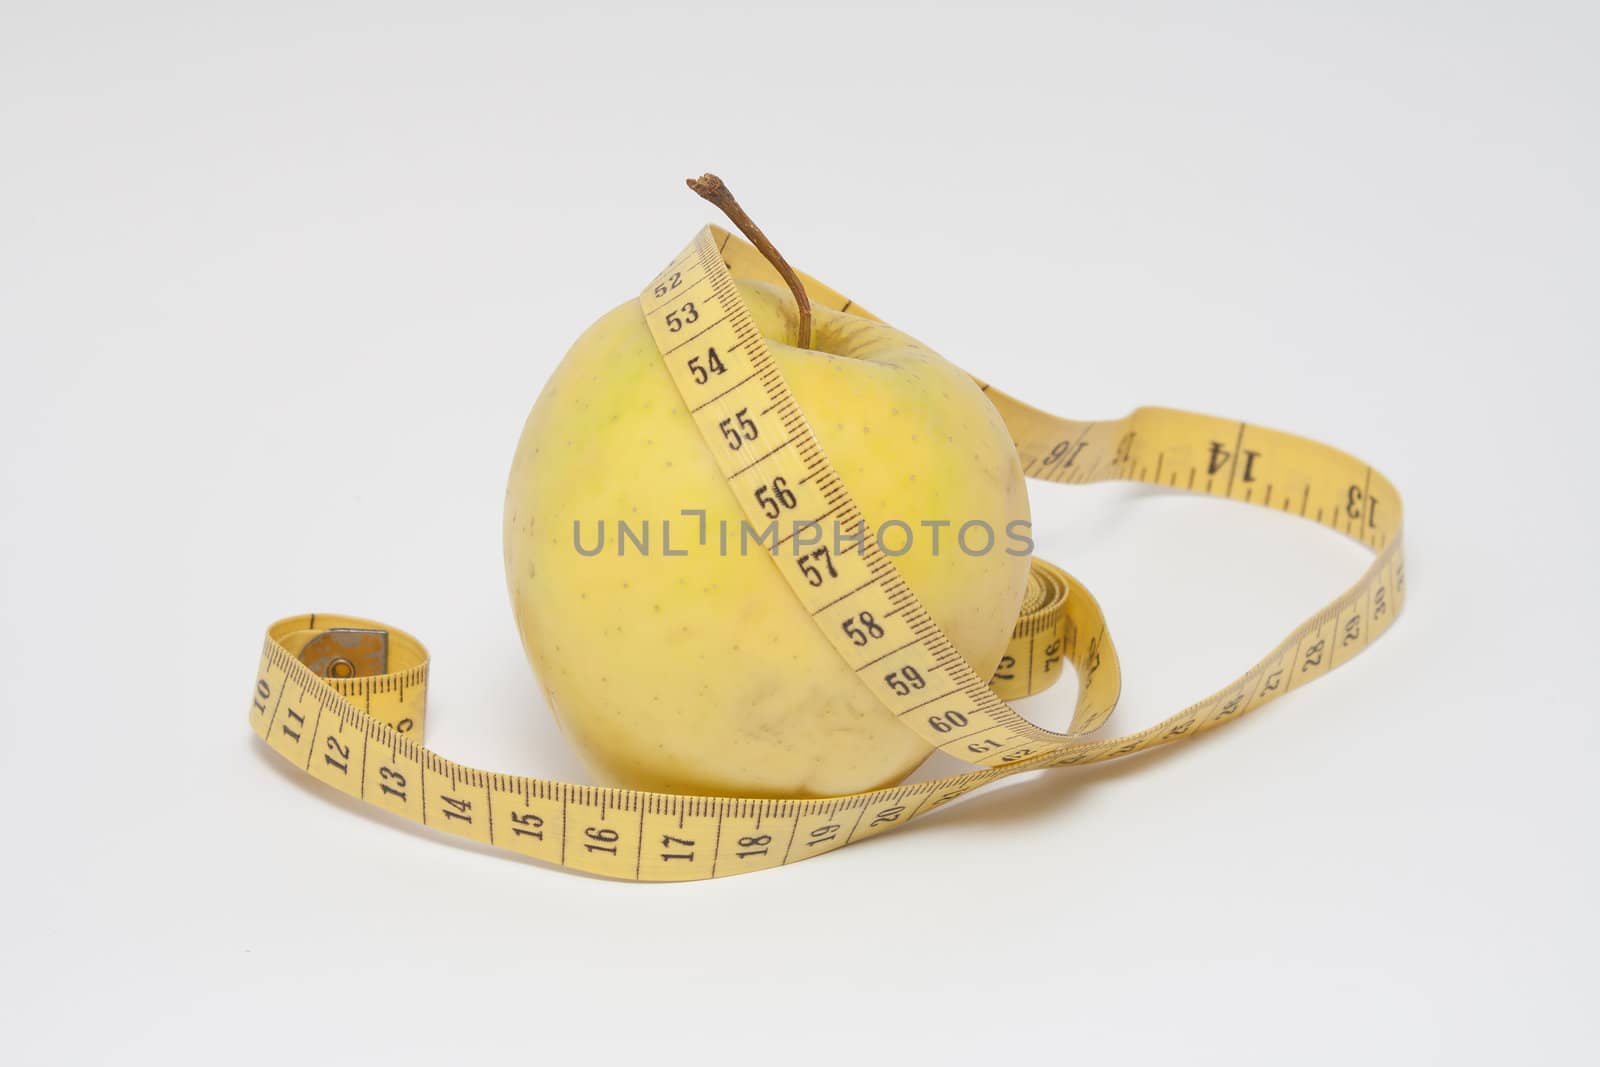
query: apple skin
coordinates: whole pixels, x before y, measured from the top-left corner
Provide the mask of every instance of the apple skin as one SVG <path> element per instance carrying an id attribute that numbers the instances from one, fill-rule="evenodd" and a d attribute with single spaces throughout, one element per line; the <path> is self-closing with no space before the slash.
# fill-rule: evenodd
<path id="1" fill-rule="evenodd" d="M 741 510 L 666 370 L 636 300 L 607 313 L 578 339 L 545 386 L 524 427 L 509 478 L 504 527 L 507 580 L 522 641 L 561 727 L 601 783 L 662 792 L 781 797 L 819 796 L 876 788 L 902 779 L 933 751 L 883 707 L 816 627 L 764 548 L 738 553 Z M 986 679 L 1005 649 L 1027 581 L 1029 561 L 1006 536 L 1009 522 L 1030 518 L 1024 474 L 1003 420 L 967 375 L 920 343 L 879 322 L 816 308 L 811 349 L 797 349 L 797 320 L 789 293 L 761 283 L 739 282 L 739 291 L 822 446 L 870 526 L 898 518 L 914 530 L 911 548 L 894 563 L 955 646 Z M 961 523 L 983 519 L 996 533 L 992 551 L 968 556 L 954 541 Z M 618 552 L 617 521 L 650 522 L 650 555 Z M 588 558 L 574 547 L 574 519 L 589 550 L 604 519 L 605 550 Z M 936 555 L 924 521 L 947 520 Z M 673 553 L 662 554 L 662 520 L 670 520 Z M 707 545 L 699 545 L 700 520 L 683 509 L 706 511 Z M 721 522 L 728 523 L 729 552 L 717 550 Z M 905 539 L 892 530 L 884 539 L 892 551 Z"/>

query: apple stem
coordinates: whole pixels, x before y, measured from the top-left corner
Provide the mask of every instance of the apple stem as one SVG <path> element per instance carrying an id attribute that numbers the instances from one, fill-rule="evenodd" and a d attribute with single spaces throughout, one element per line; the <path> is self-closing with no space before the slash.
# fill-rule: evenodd
<path id="1" fill-rule="evenodd" d="M 723 181 L 715 174 L 707 173 L 700 177 L 686 179 L 686 183 L 691 190 L 720 209 L 763 255 L 778 272 L 793 293 L 798 309 L 798 348 L 810 348 L 812 312 L 809 299 L 799 278 L 781 254 L 738 203 Z"/>

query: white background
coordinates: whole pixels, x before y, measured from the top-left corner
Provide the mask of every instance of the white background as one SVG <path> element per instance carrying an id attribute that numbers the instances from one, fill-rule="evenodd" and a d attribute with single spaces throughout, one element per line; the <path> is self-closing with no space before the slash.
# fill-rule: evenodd
<path id="1" fill-rule="evenodd" d="M 1593 1062 L 1596 928 L 1593 481 L 1597 151 L 1593 5 L 1589 4 L 1072 4 L 1069 10 L 708 6 L 273 4 L 251 11 L 214 5 L 6 4 L 0 11 L 0 437 L 3 443 L 0 776 L 7 819 L 0 1013 L 8 1062 L 536 1062 L 551 1054 L 698 1062 L 937 1061 L 985 1053 L 1101 1063 Z M 319 609 L 376 616 L 420 632 L 436 656 L 430 742 L 469 764 L 566 779 L 582 774 L 542 704 L 510 621 L 498 544 L 504 477 L 524 415 L 565 347 L 713 218 L 681 181 L 708 168 L 724 176 L 793 260 L 1001 387 L 1065 414 L 1093 419 L 1160 402 L 1286 428 L 1350 448 L 1407 491 L 1410 606 L 1390 634 L 1347 668 L 1228 730 L 1137 762 L 1018 780 L 896 833 L 793 869 L 682 887 L 614 884 L 502 857 L 362 812 L 293 773 L 250 736 L 245 714 L 263 627 L 278 616 Z M 1365 554 L 1323 529 L 1251 509 L 1121 487 L 1079 489 L 1033 486 L 1038 546 L 1098 591 L 1125 654 L 1124 728 L 1145 725 L 1221 684 L 1360 573 Z M 1065 720 L 1068 693 L 1025 706 L 1045 723 Z"/>

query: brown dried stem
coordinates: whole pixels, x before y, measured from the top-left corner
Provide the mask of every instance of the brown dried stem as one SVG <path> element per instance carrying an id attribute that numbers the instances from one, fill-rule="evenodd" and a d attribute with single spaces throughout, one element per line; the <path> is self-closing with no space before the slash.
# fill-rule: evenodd
<path id="1" fill-rule="evenodd" d="M 798 348 L 810 348 L 812 312 L 809 299 L 799 278 L 781 254 L 738 203 L 723 181 L 714 174 L 707 173 L 698 178 L 685 179 L 688 187 L 701 197 L 717 206 L 774 267 L 791 290 L 798 308 Z"/>

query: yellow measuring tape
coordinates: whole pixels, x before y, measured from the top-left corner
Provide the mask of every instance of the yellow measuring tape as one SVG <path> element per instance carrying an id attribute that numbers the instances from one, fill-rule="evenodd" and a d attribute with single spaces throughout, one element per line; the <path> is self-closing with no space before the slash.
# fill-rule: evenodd
<path id="1" fill-rule="evenodd" d="M 1080 422 L 1049 415 L 979 382 L 1010 430 L 1027 476 L 1059 482 L 1139 481 L 1295 513 L 1353 537 L 1377 553 L 1358 583 L 1300 626 L 1233 683 L 1147 729 L 1111 739 L 1086 738 L 1110 716 L 1120 691 L 1120 668 L 1099 607 L 1085 589 L 1062 570 L 1035 558 L 1023 608 L 999 671 L 986 681 L 959 654 L 870 536 L 855 551 L 831 556 L 827 570 L 780 565 L 780 571 L 832 645 L 888 710 L 930 745 L 981 768 L 964 774 L 839 797 L 790 799 L 685 796 L 576 785 L 465 768 L 422 747 L 428 656 L 415 637 L 380 622 L 323 614 L 284 619 L 269 628 L 250 710 L 252 728 L 281 756 L 348 795 L 427 826 L 587 873 L 644 881 L 688 880 L 746 873 L 816 856 L 908 822 L 976 788 L 1023 771 L 1103 761 L 1188 738 L 1241 716 L 1348 661 L 1389 626 L 1405 600 L 1400 498 L 1390 482 L 1366 464 L 1328 445 L 1232 420 L 1153 407 L 1107 422 Z M 828 462 L 737 292 L 734 277 L 782 283 L 776 271 L 745 241 L 709 226 L 644 289 L 639 304 L 684 403 L 753 524 L 764 518 L 754 490 L 781 477 L 794 493 L 799 522 L 830 520 L 856 530 L 861 514 Z M 1080 695 L 1067 733 L 1046 730 L 1026 720 L 1006 702 L 1044 689 L 1062 675 L 1064 664 L 1076 670 Z M 714 347 L 733 386 L 703 401 L 688 361 Z M 760 412 L 760 456 L 724 446 L 727 424 Z M 874 317 L 824 284 L 801 274 L 812 303 Z M 873 620 L 871 632 L 842 624 L 865 615 Z M 693 304 L 694 330 L 683 330 L 685 304 Z"/>

